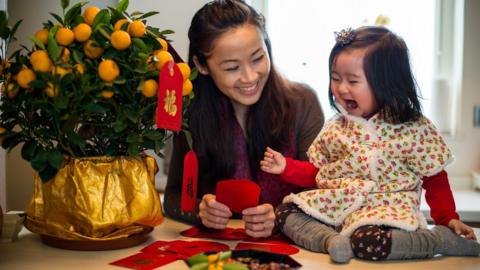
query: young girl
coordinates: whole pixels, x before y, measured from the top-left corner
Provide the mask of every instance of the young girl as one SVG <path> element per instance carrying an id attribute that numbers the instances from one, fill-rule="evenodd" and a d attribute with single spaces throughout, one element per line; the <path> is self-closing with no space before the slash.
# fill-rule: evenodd
<path id="1" fill-rule="evenodd" d="M 307 152 L 311 163 L 296 161 L 268 148 L 261 163 L 261 169 L 267 172 L 280 175 L 284 181 L 315 189 L 287 196 L 280 208 L 280 220 L 284 223 L 281 229 L 298 244 L 317 251 L 328 251 L 336 262 L 347 262 L 352 255 L 351 248 L 357 257 L 370 260 L 420 258 L 431 257 L 436 254 L 479 256 L 480 250 L 473 229 L 459 220 L 444 168 L 452 161 L 452 156 L 443 139 L 434 126 L 421 112 L 421 108 L 410 66 L 407 48 L 403 40 L 385 28 L 379 27 L 363 27 L 354 31 L 349 29 L 337 34 L 336 43 L 329 57 L 330 80 L 329 99 L 338 114 L 328 121 Z M 419 208 L 422 186 L 426 191 L 426 199 L 431 208 L 432 217 L 437 225 L 431 231 L 426 229 L 426 222 Z M 341 234 L 336 236 L 332 228 L 336 228 Z"/>

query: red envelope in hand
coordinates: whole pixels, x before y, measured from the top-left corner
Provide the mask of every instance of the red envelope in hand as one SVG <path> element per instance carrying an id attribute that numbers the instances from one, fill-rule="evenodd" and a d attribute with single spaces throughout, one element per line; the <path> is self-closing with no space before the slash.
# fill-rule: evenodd
<path id="1" fill-rule="evenodd" d="M 228 206 L 232 212 L 237 213 L 241 213 L 244 209 L 256 206 L 258 205 L 260 194 L 260 187 L 254 182 L 249 180 L 241 179 L 229 179 L 217 182 L 216 189 L 216 200 Z"/>
<path id="2" fill-rule="evenodd" d="M 142 270 L 146 270 L 155 269 L 172 262 L 177 260 L 177 255 L 159 254 L 147 253 L 143 252 L 109 263 L 112 265 L 120 266 L 128 268 Z"/>

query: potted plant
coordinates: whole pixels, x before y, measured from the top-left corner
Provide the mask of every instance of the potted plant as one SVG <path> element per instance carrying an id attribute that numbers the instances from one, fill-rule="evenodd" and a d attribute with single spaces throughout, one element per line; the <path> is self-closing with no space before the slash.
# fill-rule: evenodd
<path id="1" fill-rule="evenodd" d="M 0 106 L 0 144 L 8 151 L 21 143 L 22 156 L 36 170 L 34 193 L 27 209 L 26 228 L 41 235 L 46 243 L 68 248 L 95 249 L 122 247 L 138 243 L 157 225 L 162 221 L 161 205 L 153 183 L 157 167 L 154 159 L 144 154 L 145 150 L 151 149 L 160 156 L 166 140 L 172 132 L 164 128 L 157 128 L 155 124 L 157 110 L 163 110 L 162 99 L 157 97 L 158 88 L 163 84 L 158 75 L 166 68 L 181 74 L 180 97 L 185 107 L 193 97 L 191 80 L 196 76 L 196 71 L 190 73 L 190 68 L 180 60 L 165 37 L 173 31 L 159 29 L 148 25 L 145 19 L 158 13 L 154 11 L 145 13 L 139 12 L 127 13 L 128 0 L 119 1 L 116 7 L 101 9 L 82 2 L 69 7 L 69 1 L 61 0 L 63 15 L 51 14 L 53 19 L 44 23 L 36 33 L 30 37 L 33 43 L 31 48 L 24 46 L 7 58 L 6 49 L 13 39 L 20 22 L 9 28 L 6 13 L 0 13 L 0 36 L 5 43 L 1 55 L 1 66 L 2 98 Z"/>

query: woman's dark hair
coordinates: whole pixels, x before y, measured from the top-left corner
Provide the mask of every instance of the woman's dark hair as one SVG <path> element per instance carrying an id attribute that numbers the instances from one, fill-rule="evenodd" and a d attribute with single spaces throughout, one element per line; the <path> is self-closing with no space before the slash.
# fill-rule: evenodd
<path id="1" fill-rule="evenodd" d="M 200 171 L 209 174 L 203 176 L 212 181 L 227 177 L 231 177 L 235 170 L 236 152 L 234 141 L 234 123 L 235 119 L 231 103 L 227 97 L 219 90 L 210 76 L 200 74 L 193 82 L 193 86 L 195 97 L 187 112 L 187 117 L 194 144 L 197 154 L 204 163 L 200 165 Z M 251 158 L 250 165 L 252 177 L 255 178 L 260 162 L 267 145 L 282 150 L 289 141 L 290 129 L 290 124 L 295 113 L 287 97 L 290 93 L 289 89 L 293 87 L 277 73 L 271 59 L 271 70 L 259 101 L 250 107 L 245 127 L 247 136 L 248 153 Z M 229 30 L 249 24 L 257 27 L 263 36 L 269 56 L 271 56 L 271 45 L 265 27 L 265 18 L 242 0 L 215 0 L 204 5 L 193 17 L 188 34 L 190 43 L 188 61 L 190 66 L 194 66 L 193 58 L 196 57 L 199 63 L 203 66 L 207 65 L 206 61 L 216 39 Z"/>
<path id="2" fill-rule="evenodd" d="M 329 98 L 331 106 L 338 111 L 335 102 L 331 87 L 331 83 L 332 69 L 338 55 L 345 50 L 366 49 L 363 66 L 367 80 L 373 91 L 380 114 L 387 121 L 396 124 L 416 120 L 422 115 L 420 102 L 417 90 L 417 85 L 412 73 L 409 58 L 409 52 L 404 40 L 384 27 L 369 26 L 367 27 L 361 27 L 353 31 L 353 40 L 345 42 L 341 40 L 335 44 L 330 54 L 329 61 L 330 82 L 329 89 Z"/>

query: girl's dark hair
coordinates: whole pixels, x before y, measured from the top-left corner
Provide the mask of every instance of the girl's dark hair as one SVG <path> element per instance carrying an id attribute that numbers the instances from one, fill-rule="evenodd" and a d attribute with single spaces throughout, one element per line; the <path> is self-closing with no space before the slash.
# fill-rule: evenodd
<path id="1" fill-rule="evenodd" d="M 363 66 L 367 80 L 373 91 L 380 114 L 387 121 L 395 124 L 418 120 L 422 114 L 421 107 L 417 90 L 417 85 L 412 72 L 409 59 L 409 52 L 404 40 L 384 27 L 369 26 L 367 27 L 361 27 L 353 31 L 353 40 L 345 42 L 341 41 L 337 42 L 330 53 L 329 62 L 330 81 L 329 90 L 329 99 L 331 106 L 338 111 L 335 102 L 331 87 L 331 83 L 332 69 L 338 55 L 345 50 L 366 49 Z"/>
<path id="2" fill-rule="evenodd" d="M 194 144 L 194 148 L 202 162 L 200 166 L 200 172 L 208 174 L 202 176 L 213 181 L 227 177 L 231 177 L 235 170 L 236 152 L 234 141 L 234 123 L 235 119 L 231 103 L 227 97 L 219 90 L 210 76 L 200 74 L 193 82 L 195 97 L 187 112 L 187 117 Z M 289 101 L 290 90 L 293 86 L 278 74 L 271 59 L 271 70 L 259 101 L 250 107 L 245 127 L 247 136 L 248 153 L 251 158 L 250 165 L 252 177 L 255 178 L 259 164 L 267 145 L 279 149 L 283 149 L 289 141 L 290 132 L 289 127 L 295 112 Z M 204 5 L 193 17 L 188 34 L 190 43 L 188 61 L 190 66 L 194 66 L 193 59 L 195 56 L 201 65 L 206 66 L 206 61 L 216 39 L 229 30 L 248 24 L 257 27 L 262 34 L 270 57 L 271 53 L 271 45 L 265 27 L 265 18 L 242 0 L 215 0 Z"/>

